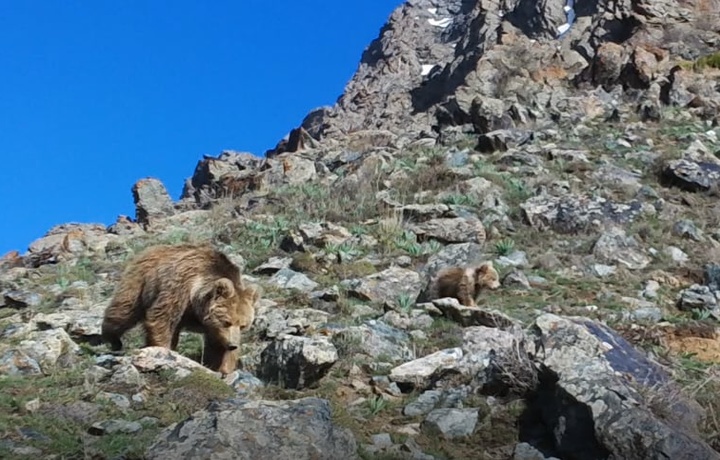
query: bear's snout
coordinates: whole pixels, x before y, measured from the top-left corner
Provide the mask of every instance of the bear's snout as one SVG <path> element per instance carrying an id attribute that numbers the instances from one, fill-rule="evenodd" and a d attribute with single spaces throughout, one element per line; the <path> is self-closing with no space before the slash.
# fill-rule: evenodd
<path id="1" fill-rule="evenodd" d="M 240 327 L 234 326 L 236 327 L 231 327 L 228 334 L 228 338 L 227 349 L 231 351 L 238 349 L 240 343 L 241 337 L 241 331 Z"/>

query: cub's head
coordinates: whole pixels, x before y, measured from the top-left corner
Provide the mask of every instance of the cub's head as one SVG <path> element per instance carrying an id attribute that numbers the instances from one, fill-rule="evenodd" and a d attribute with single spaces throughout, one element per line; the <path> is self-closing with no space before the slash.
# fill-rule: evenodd
<path id="1" fill-rule="evenodd" d="M 260 294 L 257 288 L 249 285 L 242 290 L 237 290 L 232 282 L 226 278 L 222 278 L 214 282 L 210 296 L 210 302 L 203 322 L 208 329 L 209 335 L 228 350 L 234 350 L 239 347 L 241 339 L 241 333 L 249 328 L 253 324 L 255 313 L 255 304 L 259 299 Z"/>
<path id="2" fill-rule="evenodd" d="M 496 289 L 500 287 L 499 276 L 492 263 L 489 261 L 481 264 L 475 270 L 475 281 L 476 289 Z"/>

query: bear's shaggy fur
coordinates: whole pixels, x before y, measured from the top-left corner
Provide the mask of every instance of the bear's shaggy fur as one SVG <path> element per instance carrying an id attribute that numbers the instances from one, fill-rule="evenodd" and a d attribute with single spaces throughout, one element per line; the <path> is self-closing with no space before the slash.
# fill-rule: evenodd
<path id="1" fill-rule="evenodd" d="M 485 262 L 477 266 L 469 267 L 460 267 L 456 266 L 443 268 L 439 271 L 431 282 L 428 295 L 429 300 L 447 297 L 452 297 L 457 299 L 462 305 L 472 307 L 476 306 L 475 300 L 482 289 L 496 289 L 500 286 L 498 273 L 491 262 Z"/>
<path id="2" fill-rule="evenodd" d="M 102 326 L 102 337 L 115 352 L 123 348 L 121 336 L 142 320 L 146 337 L 145 346 L 159 346 L 176 350 L 181 329 L 204 334 L 203 365 L 227 375 L 237 367 L 237 349 L 240 344 L 241 332 L 252 325 L 255 313 L 255 305 L 260 295 L 257 287 L 243 284 L 239 268 L 229 260 L 227 256 L 208 245 L 181 244 L 177 245 L 159 245 L 148 248 L 132 260 L 125 270 L 104 315 Z"/>

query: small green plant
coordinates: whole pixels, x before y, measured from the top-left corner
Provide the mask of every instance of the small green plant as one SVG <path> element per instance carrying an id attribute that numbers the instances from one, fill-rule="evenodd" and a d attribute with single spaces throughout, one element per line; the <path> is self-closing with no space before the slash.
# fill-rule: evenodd
<path id="1" fill-rule="evenodd" d="M 78 260 L 74 265 L 64 264 L 59 264 L 57 268 L 57 275 L 56 282 L 63 291 L 67 290 L 72 283 L 76 281 L 84 281 L 90 283 L 95 281 L 95 270 L 92 262 L 90 259 L 83 257 Z"/>
<path id="2" fill-rule="evenodd" d="M 691 313 L 693 319 L 700 321 L 706 320 L 711 317 L 712 312 L 711 310 L 705 309 L 693 309 Z"/>
<path id="3" fill-rule="evenodd" d="M 520 203 L 530 198 L 531 194 L 527 186 L 522 180 L 510 177 L 504 177 L 504 181 L 506 190 L 506 194 L 509 202 L 515 204 Z"/>
<path id="4" fill-rule="evenodd" d="M 500 256 L 506 256 L 510 254 L 514 248 L 515 243 L 512 239 L 506 238 L 495 243 L 495 249 L 496 253 Z"/>
<path id="5" fill-rule="evenodd" d="M 409 158 L 401 158 L 397 160 L 396 164 L 399 170 L 415 171 L 417 165 L 415 161 L 413 159 Z"/>
<path id="6" fill-rule="evenodd" d="M 708 68 L 720 69 L 720 51 L 712 54 L 704 56 L 696 60 L 694 66 L 694 70 L 700 70 Z"/>
<path id="7" fill-rule="evenodd" d="M 423 246 L 417 242 L 417 237 L 414 232 L 406 230 L 396 236 L 394 243 L 395 247 L 405 252 L 414 257 L 417 257 L 423 254 Z"/>
<path id="8" fill-rule="evenodd" d="M 441 201 L 445 204 L 451 205 L 466 206 L 477 206 L 477 200 L 473 197 L 463 194 L 451 194 L 447 196 Z"/>
<path id="9" fill-rule="evenodd" d="M 409 294 L 403 293 L 397 296 L 396 302 L 398 306 L 401 311 L 407 312 L 411 309 L 415 302 L 413 298 Z"/>
<path id="10" fill-rule="evenodd" d="M 336 243 L 329 243 L 325 246 L 325 250 L 328 254 L 332 254 L 336 256 L 341 262 L 351 260 L 357 256 L 361 255 L 361 251 L 357 246 L 350 242 L 346 241 L 338 244 Z"/>
<path id="11" fill-rule="evenodd" d="M 359 225 L 354 225 L 350 227 L 350 231 L 353 236 L 360 236 L 368 234 L 368 230 L 365 226 Z"/>
<path id="12" fill-rule="evenodd" d="M 387 401 L 381 396 L 375 396 L 367 399 L 366 402 L 367 408 L 370 415 L 374 416 L 383 411 L 387 406 Z"/>
<path id="13" fill-rule="evenodd" d="M 440 251 L 443 247 L 441 243 L 440 243 L 436 240 L 433 239 L 423 243 L 423 254 L 426 255 L 431 255 L 436 253 Z"/>

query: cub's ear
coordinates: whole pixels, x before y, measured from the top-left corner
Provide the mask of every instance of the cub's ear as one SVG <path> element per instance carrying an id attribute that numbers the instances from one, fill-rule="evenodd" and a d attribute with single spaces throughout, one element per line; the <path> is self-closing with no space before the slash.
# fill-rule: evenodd
<path id="1" fill-rule="evenodd" d="M 229 279 L 225 278 L 221 278 L 215 281 L 213 289 L 213 296 L 216 298 L 229 298 L 235 294 L 235 288 L 233 284 Z"/>
<path id="2" fill-rule="evenodd" d="M 489 271 L 493 269 L 492 262 L 484 262 L 478 266 L 476 270 L 478 274 L 485 274 L 489 272 Z"/>

